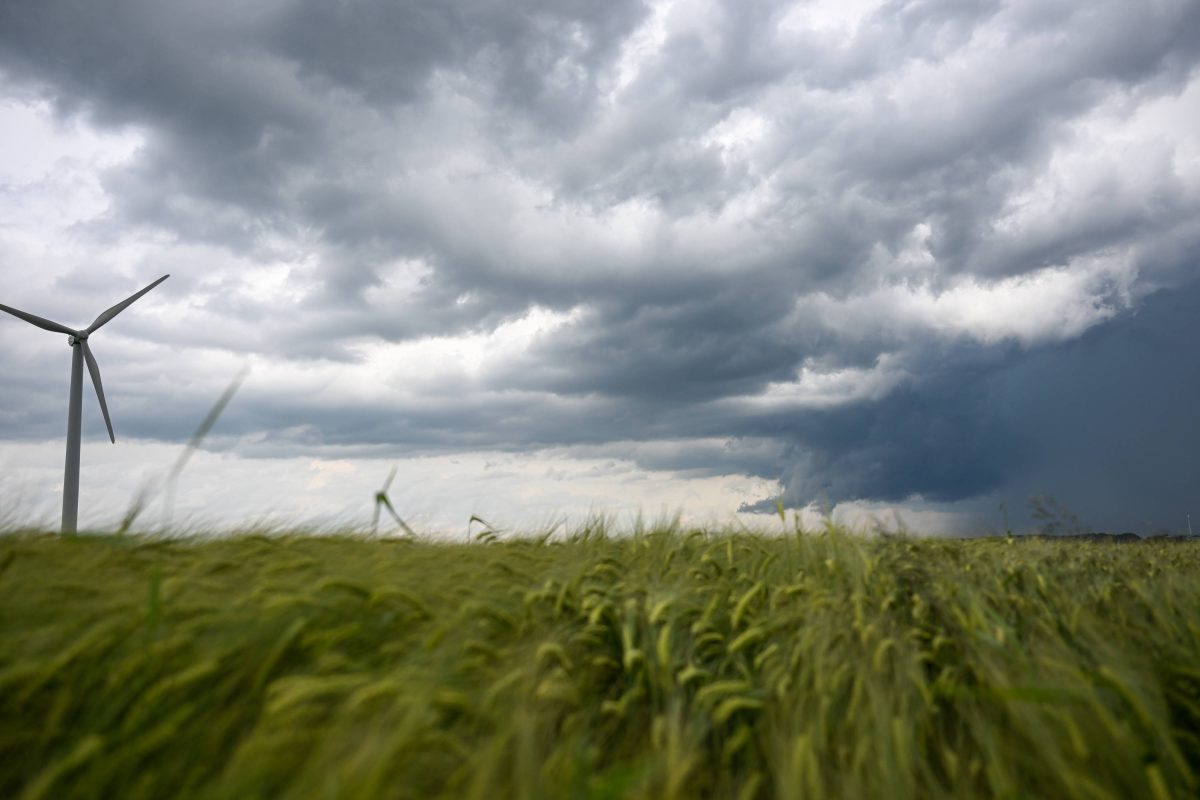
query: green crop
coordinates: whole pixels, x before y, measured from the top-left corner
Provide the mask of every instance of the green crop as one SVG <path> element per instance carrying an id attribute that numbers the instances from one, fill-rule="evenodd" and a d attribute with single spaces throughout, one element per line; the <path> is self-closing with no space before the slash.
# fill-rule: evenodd
<path id="1" fill-rule="evenodd" d="M 492 534 L 461 543 L 296 534 L 168 541 L 131 537 L 0 536 L 0 796 L 11 798 L 431 798 L 962 798 L 966 797 L 1153 798 L 1196 796 L 1200 769 L 1200 546 L 1190 542 L 1122 545 L 1031 539 L 957 541 L 858 537 L 841 531 L 777 536 L 663 529 L 612 537 L 595 525 L 572 535 L 521 540 Z"/>

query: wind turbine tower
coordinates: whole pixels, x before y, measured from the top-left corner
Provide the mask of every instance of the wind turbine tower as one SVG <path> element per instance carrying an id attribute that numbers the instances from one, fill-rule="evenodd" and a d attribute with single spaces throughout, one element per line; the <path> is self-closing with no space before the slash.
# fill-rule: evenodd
<path id="1" fill-rule="evenodd" d="M 56 322 L 1 304 L 0 309 L 45 330 L 66 334 L 72 351 L 72 365 L 68 411 L 68 422 L 62 509 L 62 534 L 73 534 L 77 531 L 82 397 L 82 371 L 85 360 L 95 390 L 111 442 L 116 443 L 104 395 L 98 366 L 88 343 L 89 337 L 118 314 L 169 276 L 165 275 L 146 287 L 100 314 L 86 329 L 76 330 Z"/>

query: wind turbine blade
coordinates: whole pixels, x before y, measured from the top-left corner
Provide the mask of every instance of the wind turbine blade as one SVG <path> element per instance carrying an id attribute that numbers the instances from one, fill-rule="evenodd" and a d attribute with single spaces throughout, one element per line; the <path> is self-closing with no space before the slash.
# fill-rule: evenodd
<path id="1" fill-rule="evenodd" d="M 402 528 L 411 536 L 416 536 L 412 530 L 399 516 L 386 496 L 381 496 L 380 500 L 401 528 Z"/>
<path id="2" fill-rule="evenodd" d="M 389 489 L 391 484 L 395 477 L 397 472 L 397 467 L 393 466 L 388 477 L 385 482 L 381 491 L 381 493 L 386 493 Z"/>
<path id="3" fill-rule="evenodd" d="M 10 307 L 6 305 L 0 304 L 0 309 L 43 329 L 54 332 L 62 333 L 73 336 L 78 332 L 65 326 L 47 319 Z"/>
<path id="4" fill-rule="evenodd" d="M 107 427 L 111 442 L 115 444 L 115 438 L 102 387 L 98 366 L 86 339 L 79 340 L 91 378 L 93 384 L 96 391 L 102 413 Z"/>
<path id="5" fill-rule="evenodd" d="M 130 297 L 101 313 L 90 326 L 86 329 L 86 333 L 91 334 L 109 321 L 127 307 L 156 286 L 168 278 L 169 274 L 163 276 Z"/>

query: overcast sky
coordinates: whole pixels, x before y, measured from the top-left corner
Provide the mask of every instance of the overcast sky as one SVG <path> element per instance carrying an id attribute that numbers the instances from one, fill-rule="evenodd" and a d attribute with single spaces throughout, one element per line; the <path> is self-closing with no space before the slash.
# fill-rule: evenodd
<path id="1" fill-rule="evenodd" d="M 218 395 L 243 365 L 250 376 L 179 483 L 180 512 L 234 521 L 258 514 L 369 519 L 371 495 L 398 464 L 392 499 L 420 525 L 453 530 L 475 513 L 518 527 L 590 510 L 752 520 L 776 503 L 895 518 L 929 532 L 994 530 L 1027 516 L 1030 495 L 1048 493 L 1093 529 L 1112 530 L 1200 529 L 1200 356 L 1200 4 L 1193 0 L 962 0 L 666 1 L 519 0 L 207 2 L 7 0 L 0 5 L 0 302 L 76 327 L 166 272 L 172 275 L 93 338 L 118 440 L 109 444 L 91 387 L 85 387 L 82 524 L 110 525 L 142 483 L 160 478 Z M 0 322 L 0 488 L 23 514 L 57 520 L 70 357 L 65 339 L 7 316 Z"/>

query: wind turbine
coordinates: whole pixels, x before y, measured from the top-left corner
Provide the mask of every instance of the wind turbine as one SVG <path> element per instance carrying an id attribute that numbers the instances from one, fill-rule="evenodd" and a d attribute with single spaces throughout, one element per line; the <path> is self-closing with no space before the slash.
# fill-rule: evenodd
<path id="1" fill-rule="evenodd" d="M 377 534 L 381 506 L 386 508 L 401 528 L 411 537 L 415 538 L 415 534 L 409 526 L 398 515 L 387 496 L 387 492 L 396 475 L 397 469 L 393 467 L 381 490 L 375 493 L 375 505 L 373 519 L 373 534 Z"/>
<path id="2" fill-rule="evenodd" d="M 88 337 L 170 275 L 164 275 L 140 291 L 103 312 L 85 329 L 77 330 L 41 317 L 1 304 L 0 309 L 45 330 L 66 334 L 72 350 L 72 367 L 69 399 L 67 441 L 63 489 L 62 534 L 74 534 L 77 528 L 82 394 L 82 369 L 85 359 L 111 441 L 116 443 L 103 391 L 98 366 L 88 344 Z"/>

